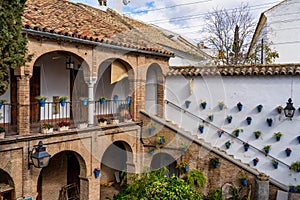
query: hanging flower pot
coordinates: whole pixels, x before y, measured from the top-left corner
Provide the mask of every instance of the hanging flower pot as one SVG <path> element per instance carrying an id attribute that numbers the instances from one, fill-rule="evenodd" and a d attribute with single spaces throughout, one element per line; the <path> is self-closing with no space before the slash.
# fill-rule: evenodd
<path id="1" fill-rule="evenodd" d="M 101 170 L 99 168 L 95 168 L 93 172 L 94 172 L 95 178 L 98 178 L 100 176 Z"/>
<path id="2" fill-rule="evenodd" d="M 242 111 L 243 107 L 243 106 L 240 101 L 239 103 L 238 101 L 237 105 L 238 111 Z"/>
<path id="3" fill-rule="evenodd" d="M 269 127 L 271 127 L 273 122 L 272 118 L 267 118 L 267 120 L 266 120 Z"/>
<path id="4" fill-rule="evenodd" d="M 262 133 L 261 131 L 256 131 L 254 132 L 253 132 L 255 136 L 256 139 L 258 139 Z"/>
<path id="5" fill-rule="evenodd" d="M 265 147 L 263 148 L 266 154 L 269 154 L 271 147 L 271 145 L 265 145 L 267 146 L 263 146 Z"/>
<path id="6" fill-rule="evenodd" d="M 225 103 L 222 101 L 221 100 L 218 104 L 220 110 L 223 110 L 225 106 Z"/>
<path id="7" fill-rule="evenodd" d="M 241 131 L 242 133 L 243 131 L 243 129 L 236 129 L 231 133 L 237 137 L 239 137 Z"/>
<path id="8" fill-rule="evenodd" d="M 184 168 L 184 171 L 187 172 L 189 171 L 189 166 L 186 164 Z"/>
<path id="9" fill-rule="evenodd" d="M 253 159 L 253 165 L 256 166 L 257 166 L 258 162 L 259 162 L 259 158 L 255 157 L 257 158 Z"/>
<path id="10" fill-rule="evenodd" d="M 214 119 L 214 116 L 215 115 L 212 114 L 208 115 L 208 118 L 212 123 Z"/>
<path id="11" fill-rule="evenodd" d="M 300 143 L 300 136 L 297 136 L 298 143 Z"/>
<path id="12" fill-rule="evenodd" d="M 86 97 L 82 97 L 81 100 L 82 103 L 85 107 L 88 103 L 88 98 Z"/>
<path id="13" fill-rule="evenodd" d="M 199 125 L 198 130 L 199 128 L 200 133 L 203 133 L 204 131 L 204 126 L 203 125 Z"/>
<path id="14" fill-rule="evenodd" d="M 279 164 L 277 160 L 273 160 L 272 163 L 272 164 L 275 170 L 276 169 L 277 169 Z"/>
<path id="15" fill-rule="evenodd" d="M 229 116 L 226 117 L 228 118 L 226 118 L 229 125 L 232 121 L 232 116 L 230 114 Z"/>
<path id="16" fill-rule="evenodd" d="M 277 106 L 276 111 L 277 109 L 278 114 L 281 114 L 283 109 L 283 107 L 281 106 Z"/>
<path id="17" fill-rule="evenodd" d="M 154 148 L 150 148 L 152 149 L 149 149 L 148 153 L 152 156 L 154 155 Z"/>
<path id="18" fill-rule="evenodd" d="M 202 101 L 201 103 L 201 107 L 204 109 L 205 109 L 207 104 L 206 101 Z"/>
<path id="19" fill-rule="evenodd" d="M 191 101 L 187 100 L 186 99 L 185 104 L 186 108 L 188 109 L 191 103 Z"/>
<path id="20" fill-rule="evenodd" d="M 64 107 L 66 103 L 66 100 L 69 98 L 66 96 L 60 96 L 59 99 L 59 101 L 62 107 Z"/>
<path id="21" fill-rule="evenodd" d="M 259 112 L 261 112 L 263 107 L 263 104 L 262 106 L 261 104 L 257 106 L 258 113 Z"/>
<path id="22" fill-rule="evenodd" d="M 210 162 L 213 166 L 214 168 L 218 168 L 219 166 L 219 164 L 220 162 L 218 157 L 212 157 L 214 158 L 210 158 Z"/>
<path id="23" fill-rule="evenodd" d="M 220 129 L 217 131 L 219 137 L 221 137 L 224 133 L 224 131 Z"/>
<path id="24" fill-rule="evenodd" d="M 275 139 L 276 137 L 276 141 L 280 141 L 281 137 L 283 134 L 281 132 L 277 132 L 275 133 L 274 134 Z"/>
<path id="25" fill-rule="evenodd" d="M 244 146 L 244 150 L 247 151 L 249 150 L 250 145 L 248 143 L 244 143 L 243 146 Z"/>
<path id="26" fill-rule="evenodd" d="M 229 142 L 228 140 L 225 144 L 225 146 L 228 150 L 230 148 L 231 144 L 230 140 Z"/>
<path id="27" fill-rule="evenodd" d="M 113 98 L 114 103 L 116 103 L 117 104 L 119 99 L 118 95 L 114 95 Z"/>
<path id="28" fill-rule="evenodd" d="M 40 107 L 45 107 L 45 102 L 46 104 L 47 97 L 43 96 L 37 96 L 36 99 L 38 100 Z M 1 100 L 0 102 L 1 104 Z"/>
<path id="29" fill-rule="evenodd" d="M 154 126 L 150 126 L 149 129 L 149 134 L 153 134 L 155 130 L 155 127 Z"/>
<path id="30" fill-rule="evenodd" d="M 240 180 L 242 185 L 245 186 L 247 185 L 247 179 L 245 178 L 241 178 Z"/>
<path id="31" fill-rule="evenodd" d="M 288 157 L 290 156 L 292 152 L 291 148 L 286 148 L 285 150 L 287 158 Z"/>
<path id="32" fill-rule="evenodd" d="M 99 99 L 100 105 L 103 105 L 105 102 L 106 98 L 104 97 L 100 97 Z"/>
<path id="33" fill-rule="evenodd" d="M 128 104 L 132 103 L 131 102 L 131 98 L 132 100 L 131 96 L 128 96 L 126 97 L 127 103 Z"/>
<path id="34" fill-rule="evenodd" d="M 248 116 L 246 119 L 247 124 L 250 125 L 252 121 L 252 118 Z"/>

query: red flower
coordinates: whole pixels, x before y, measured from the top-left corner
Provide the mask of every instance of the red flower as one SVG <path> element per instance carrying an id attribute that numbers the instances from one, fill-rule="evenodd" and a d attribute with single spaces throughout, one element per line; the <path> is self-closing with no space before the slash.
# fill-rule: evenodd
<path id="1" fill-rule="evenodd" d="M 66 126 L 70 126 L 72 124 L 69 122 L 63 121 L 56 124 L 60 127 Z"/>
<path id="2" fill-rule="evenodd" d="M 291 148 L 287 147 L 289 148 L 286 148 L 286 151 L 292 151 Z"/>
<path id="3" fill-rule="evenodd" d="M 259 162 L 259 158 L 257 156 L 254 160 L 258 162 Z"/>

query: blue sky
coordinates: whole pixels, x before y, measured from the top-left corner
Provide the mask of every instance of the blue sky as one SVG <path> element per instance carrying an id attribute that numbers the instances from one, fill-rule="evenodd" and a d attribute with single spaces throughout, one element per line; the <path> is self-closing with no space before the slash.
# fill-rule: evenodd
<path id="1" fill-rule="evenodd" d="M 130 3 L 123 7 L 123 14 L 133 18 L 150 24 L 154 24 L 161 27 L 175 32 L 195 41 L 200 41 L 202 37 L 201 29 L 204 24 L 204 18 L 205 14 L 215 8 L 224 8 L 229 9 L 239 7 L 243 3 L 248 3 L 252 14 L 255 19 L 258 20 L 260 13 L 275 5 L 281 1 L 279 0 L 264 0 L 262 1 L 254 0 L 186 0 L 182 1 L 176 0 L 130 0 Z M 74 2 L 78 2 L 90 5 L 98 8 L 98 0 L 68 0 Z M 115 2 L 121 2 L 124 0 L 107 0 L 108 4 L 108 7 L 112 7 Z"/>

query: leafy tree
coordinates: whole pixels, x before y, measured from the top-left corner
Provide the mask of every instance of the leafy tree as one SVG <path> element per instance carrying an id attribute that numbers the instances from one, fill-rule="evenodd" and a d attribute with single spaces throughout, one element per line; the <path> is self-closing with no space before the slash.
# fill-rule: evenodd
<path id="1" fill-rule="evenodd" d="M 26 62 L 31 60 L 32 55 L 27 55 L 27 44 L 28 40 L 26 35 L 22 34 L 22 17 L 26 0 L 1 0 L 0 3 L 0 95 L 4 94 L 8 88 L 9 82 L 9 69 L 17 67 L 24 66 Z"/>
<path id="2" fill-rule="evenodd" d="M 173 200 L 192 199 L 194 200 L 201 199 L 201 196 L 197 192 L 193 190 L 191 185 L 186 182 L 182 179 L 174 175 L 170 177 L 166 176 L 167 172 L 165 168 L 164 170 L 159 170 L 148 172 L 143 173 L 139 178 L 138 175 L 133 175 L 131 178 L 130 184 L 125 187 L 118 195 L 113 198 L 116 200 L 147 200 L 145 199 L 160 200 L 164 199 L 167 200 Z"/>
<path id="3" fill-rule="evenodd" d="M 276 58 L 279 58 L 279 55 L 277 51 L 276 50 L 272 50 L 269 46 L 270 45 L 264 44 L 266 45 L 260 44 L 256 44 L 253 51 L 249 56 L 246 61 L 248 63 L 254 64 L 258 63 L 265 64 L 270 64 L 274 62 Z M 264 54 L 263 56 L 261 55 Z"/>
<path id="4" fill-rule="evenodd" d="M 205 32 L 209 35 L 208 40 L 209 44 L 217 51 L 215 63 L 228 65 L 235 64 L 243 64 L 246 59 L 246 52 L 248 48 L 252 35 L 254 31 L 255 24 L 253 18 L 250 13 L 250 9 L 248 4 L 240 4 L 242 5 L 238 8 L 228 10 L 226 9 L 215 9 L 207 14 L 205 18 L 206 20 Z"/>

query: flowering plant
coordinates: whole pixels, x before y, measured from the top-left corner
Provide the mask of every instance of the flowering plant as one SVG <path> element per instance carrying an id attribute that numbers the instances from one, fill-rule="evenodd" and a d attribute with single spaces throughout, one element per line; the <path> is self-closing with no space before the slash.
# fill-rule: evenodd
<path id="1" fill-rule="evenodd" d="M 259 162 L 259 158 L 257 156 L 254 160 L 253 158 L 254 161 Z"/>
<path id="2" fill-rule="evenodd" d="M 66 126 L 70 126 L 72 124 L 70 122 L 62 121 L 56 124 L 60 127 Z"/>
<path id="3" fill-rule="evenodd" d="M 286 148 L 286 151 L 292 151 L 291 148 L 287 147 L 289 148 Z"/>

